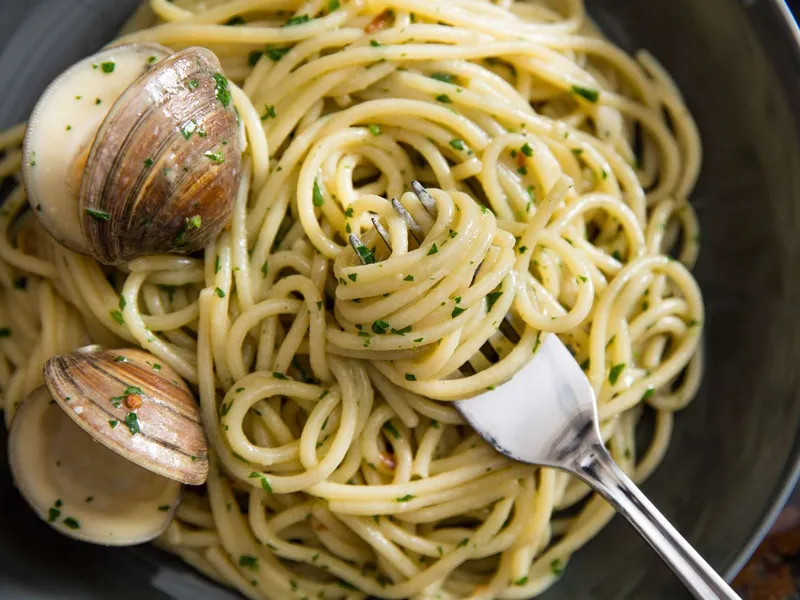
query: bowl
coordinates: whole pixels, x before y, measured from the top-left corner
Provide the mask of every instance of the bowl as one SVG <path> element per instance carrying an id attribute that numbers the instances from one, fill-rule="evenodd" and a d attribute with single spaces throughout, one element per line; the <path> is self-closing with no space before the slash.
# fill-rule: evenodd
<path id="1" fill-rule="evenodd" d="M 673 75 L 698 123 L 703 138 L 705 159 L 701 179 L 692 197 L 702 224 L 702 253 L 696 272 L 707 302 L 706 371 L 701 392 L 689 408 L 677 415 L 673 441 L 662 465 L 644 486 L 644 491 L 715 567 L 731 578 L 754 549 L 792 489 L 800 471 L 800 237 L 800 36 L 787 8 L 780 0 L 647 0 L 592 0 L 589 11 L 608 36 L 629 50 L 649 48 Z M 237 598 L 173 559 L 149 547 L 113 551 L 64 539 L 35 517 L 15 491 L 7 469 L 0 469 L 0 596 L 6 600 L 65 598 L 87 600 Z M 46 84 L 66 67 L 108 41 L 137 4 L 136 0 L 3 0 L 0 31 L 0 128 L 25 119 Z M 541 598 L 548 599 L 675 599 L 689 596 L 627 524 L 617 517 L 600 535 L 573 557 L 564 579 Z M 5 464 L 5 435 L 0 433 L 0 464 Z"/>

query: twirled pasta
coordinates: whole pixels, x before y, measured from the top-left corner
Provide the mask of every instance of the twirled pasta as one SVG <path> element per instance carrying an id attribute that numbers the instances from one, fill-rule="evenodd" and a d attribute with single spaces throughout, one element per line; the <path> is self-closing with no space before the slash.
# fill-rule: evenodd
<path id="1" fill-rule="evenodd" d="M 204 45 L 221 57 L 248 140 L 245 170 L 231 225 L 199 257 L 153 256 L 112 269 L 66 250 L 48 238 L 25 207 L 25 190 L 17 185 L 0 212 L 0 385 L 7 424 L 24 396 L 40 384 L 43 360 L 87 343 L 141 346 L 168 363 L 197 388 L 213 456 L 207 487 L 189 493 L 159 544 L 213 578 L 251 598 L 530 598 L 556 582 L 569 558 L 612 517 L 611 509 L 584 486 L 562 473 L 514 464 L 490 450 L 446 402 L 504 382 L 531 357 L 545 335 L 560 335 L 576 355 L 596 391 L 603 435 L 618 463 L 638 482 L 657 466 L 669 443 L 673 413 L 688 404 L 700 383 L 702 297 L 689 271 L 700 247 L 697 220 L 687 200 L 700 167 L 700 139 L 676 88 L 653 58 L 641 52 L 636 61 L 602 38 L 587 19 L 581 0 L 556 2 L 393 0 L 152 0 L 138 11 L 120 40 L 159 42 L 175 49 Z M 23 125 L 0 135 L 0 176 L 19 179 Z M 397 197 L 426 231 L 418 245 L 387 201 Z M 438 216 L 427 215 L 407 186 L 415 179 L 432 189 Z M 345 242 L 352 231 L 374 249 L 376 262 L 362 266 Z M 656 431 L 647 448 L 636 448 L 635 425 L 650 412 Z M 497 330 L 506 314 L 522 339 L 515 345 Z M 373 231 L 371 217 L 380 218 L 390 235 L 391 253 Z M 477 350 L 488 341 L 500 360 L 493 365 Z"/>

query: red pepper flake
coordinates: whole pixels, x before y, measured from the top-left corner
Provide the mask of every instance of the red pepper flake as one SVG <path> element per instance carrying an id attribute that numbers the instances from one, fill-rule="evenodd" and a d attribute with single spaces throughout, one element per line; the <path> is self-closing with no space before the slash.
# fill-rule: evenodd
<path id="1" fill-rule="evenodd" d="M 521 167 L 525 166 L 526 162 L 526 157 L 522 152 L 518 152 L 516 159 L 517 167 Z"/>
<path id="2" fill-rule="evenodd" d="M 125 399 L 126 406 L 132 410 L 136 410 L 142 406 L 142 401 L 140 396 L 136 394 L 128 394 Z"/>
<path id="3" fill-rule="evenodd" d="M 387 469 L 392 470 L 396 469 L 396 463 L 393 455 L 386 453 L 379 453 L 379 458 L 381 462 Z"/>
<path id="4" fill-rule="evenodd" d="M 394 22 L 394 11 L 391 9 L 386 9 L 372 20 L 363 30 L 367 33 L 373 33 L 385 29 Z"/>

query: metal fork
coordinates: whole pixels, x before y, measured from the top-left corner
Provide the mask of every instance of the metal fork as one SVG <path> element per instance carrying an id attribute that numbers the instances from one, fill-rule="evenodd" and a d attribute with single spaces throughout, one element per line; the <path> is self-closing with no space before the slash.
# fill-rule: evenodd
<path id="1" fill-rule="evenodd" d="M 618 466 L 607 451 L 601 437 L 594 392 L 585 374 L 569 351 L 556 335 L 547 335 L 530 362 L 506 383 L 472 398 L 455 402 L 455 406 L 475 431 L 500 453 L 516 461 L 533 465 L 557 468 L 575 475 L 603 496 L 646 539 L 695 597 L 702 600 L 735 599 L 740 598 L 677 531 Z M 421 243 L 422 229 L 396 199 L 392 201 L 393 207 L 404 219 L 414 237 Z M 424 208 L 435 218 L 435 201 L 417 181 L 411 187 Z M 350 243 L 363 264 L 366 246 L 354 235 L 350 235 Z M 372 219 L 377 231 L 390 250 L 389 237 L 377 219 Z M 519 342 L 519 335 L 509 327 L 513 334 Z"/>

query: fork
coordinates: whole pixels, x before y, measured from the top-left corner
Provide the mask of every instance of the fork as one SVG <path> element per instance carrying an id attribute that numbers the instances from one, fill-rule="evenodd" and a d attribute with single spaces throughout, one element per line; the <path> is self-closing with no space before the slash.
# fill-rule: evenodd
<path id="1" fill-rule="evenodd" d="M 580 366 L 557 335 L 546 335 L 529 363 L 507 382 L 471 398 L 454 402 L 455 407 L 476 432 L 498 452 L 515 461 L 564 470 L 578 477 L 601 495 L 634 526 L 695 597 L 702 600 L 735 599 L 740 598 L 655 507 L 614 461 L 602 441 L 594 391 Z M 423 230 L 398 200 L 392 199 L 391 204 L 418 243 L 424 240 Z M 411 188 L 426 211 L 435 219 L 436 202 L 421 184 L 414 181 Z M 348 240 L 362 264 L 375 263 L 374 254 L 352 233 Z M 500 322 L 500 331 L 514 344 L 521 338 L 507 319 Z M 391 253 L 390 237 L 376 217 L 371 222 Z M 488 341 L 480 350 L 489 361 L 497 362 L 497 354 Z M 467 362 L 461 370 L 465 376 L 474 372 Z"/>

